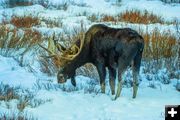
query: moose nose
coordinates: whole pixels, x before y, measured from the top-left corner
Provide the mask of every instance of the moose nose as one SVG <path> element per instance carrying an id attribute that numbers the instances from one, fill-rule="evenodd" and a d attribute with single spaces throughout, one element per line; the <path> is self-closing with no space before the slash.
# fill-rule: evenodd
<path id="1" fill-rule="evenodd" d="M 58 79 L 58 83 L 64 83 L 65 81 L 64 76 L 62 74 L 58 74 L 57 79 Z"/>

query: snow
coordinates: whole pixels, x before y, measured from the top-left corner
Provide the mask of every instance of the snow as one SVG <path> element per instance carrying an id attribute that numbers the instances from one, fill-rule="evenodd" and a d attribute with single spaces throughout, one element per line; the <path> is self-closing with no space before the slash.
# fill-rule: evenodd
<path id="1" fill-rule="evenodd" d="M 33 82 L 37 81 L 36 80 L 36 77 L 31 73 L 27 71 L 23 68 L 21 68 L 17 62 L 12 58 L 8 58 L 0 56 L 0 82 L 14 86 L 21 86 L 26 88 L 28 87 L 32 87 Z"/>
<path id="2" fill-rule="evenodd" d="M 77 87 L 79 90 L 70 92 L 66 92 L 61 89 L 47 90 L 42 89 L 37 92 L 37 98 L 46 99 L 50 99 L 51 101 L 44 104 L 36 108 L 27 107 L 25 110 L 31 113 L 39 119 L 48 120 L 56 120 L 60 119 L 71 120 L 77 119 L 78 120 L 87 119 L 96 120 L 103 119 L 101 120 L 107 119 L 111 119 L 115 120 L 124 119 L 129 120 L 134 119 L 145 120 L 143 119 L 150 120 L 164 120 L 164 110 L 165 105 L 179 104 L 180 96 L 179 92 L 175 90 L 174 83 L 175 85 L 175 81 L 168 85 L 163 85 L 158 81 L 159 86 L 155 89 L 148 87 L 149 83 L 144 77 L 139 87 L 138 95 L 136 99 L 132 99 L 132 88 L 123 88 L 122 93 L 120 98 L 115 101 L 111 99 L 111 95 L 107 92 L 104 94 L 99 93 L 97 94 L 93 92 L 91 93 L 85 93 L 89 84 L 87 83 L 94 80 L 87 77 L 81 76 L 76 76 L 77 83 Z M 36 82 L 37 77 L 25 70 L 25 68 L 19 66 L 17 62 L 11 58 L 8 58 L 0 56 L 0 81 L 6 84 L 17 86 L 21 85 L 26 88 L 34 89 L 34 85 Z M 71 86 L 69 80 L 65 85 L 65 87 L 70 87 L 67 89 L 73 89 L 72 84 Z M 3 106 L 0 111 L 7 111 Z M 96 89 L 100 90 L 100 88 L 97 84 Z M 52 84 L 56 85 L 57 83 L 54 81 Z M 109 87 L 108 85 L 106 91 L 109 91 Z M 40 82 L 44 83 L 45 81 L 41 80 Z M 145 76 L 142 73 L 141 77 Z M 0 105 L 5 106 L 3 103 Z M 43 79 L 43 76 L 40 77 Z"/>
<path id="3" fill-rule="evenodd" d="M 36 73 L 30 72 L 27 68 L 27 66 L 21 67 L 17 61 L 11 57 L 5 57 L 0 55 L 0 83 L 7 84 L 11 86 L 21 86 L 22 89 L 28 89 L 36 94 L 36 98 L 44 99 L 45 100 L 50 99 L 50 101 L 35 108 L 28 106 L 25 109 L 26 112 L 31 113 L 36 117 L 41 120 L 85 120 L 83 119 L 92 120 L 104 120 L 108 119 L 117 120 L 159 120 L 164 120 L 164 113 L 165 105 L 169 105 L 180 104 L 180 93 L 176 90 L 175 86 L 178 80 L 179 79 L 172 79 L 170 84 L 165 85 L 159 81 L 155 81 L 152 74 L 146 74 L 141 71 L 140 76 L 141 80 L 137 97 L 136 99 L 132 99 L 132 88 L 124 86 L 121 97 L 114 101 L 110 93 L 110 89 L 107 80 L 106 94 L 100 94 L 100 86 L 97 80 L 82 76 L 76 76 L 77 84 L 76 88 L 72 87 L 70 80 L 66 83 L 62 85 L 57 84 L 56 76 L 50 77 L 38 71 L 40 68 L 37 59 L 28 54 L 26 56 L 26 61 L 30 64 L 32 68 L 37 69 Z M 88 28 L 93 24 L 97 23 L 93 23 L 87 19 L 86 15 L 89 16 L 93 14 L 102 15 L 100 14 L 116 15 L 128 9 L 130 10 L 134 8 L 141 10 L 147 10 L 161 16 L 166 20 L 170 21 L 176 18 L 180 21 L 180 4 L 164 4 L 157 0 L 150 1 L 146 0 L 124 0 L 119 4 L 115 6 L 116 0 L 95 0 L 77 0 L 73 2 L 70 0 L 65 1 L 63 0 L 51 0 L 52 4 L 62 4 L 66 2 L 70 3 L 67 10 L 47 9 L 40 5 L 35 5 L 23 7 L 7 8 L 0 8 L 0 24 L 4 19 L 9 20 L 14 15 L 22 16 L 29 15 L 37 16 L 41 19 L 45 19 L 56 20 L 63 24 L 61 28 L 57 27 L 49 28 L 43 23 L 39 26 L 32 27 L 45 35 L 51 35 L 54 31 L 59 34 L 68 31 L 68 32 L 76 28 L 80 27 L 82 22 Z M 136 29 L 142 28 L 145 31 L 147 27 L 150 31 L 157 27 L 162 32 L 169 29 L 172 33 L 176 34 L 175 25 L 151 24 L 146 25 L 142 24 L 135 24 L 120 22 L 116 25 L 111 23 L 103 23 L 113 27 L 129 27 Z M 7 109 L 5 101 L 0 101 L 0 115 L 5 112 L 18 111 L 16 107 L 17 100 L 12 100 L 11 103 L 13 109 Z M 159 78 L 166 77 L 167 69 L 162 69 L 156 74 Z M 154 79 L 151 81 L 146 80 L 148 75 Z M 155 84 L 156 88 L 148 87 L 151 83 Z M 123 79 L 129 79 L 125 75 Z M 37 84 L 41 86 L 41 88 L 37 88 Z M 49 90 L 44 86 L 49 86 Z M 63 90 L 64 87 L 67 90 Z"/>
<path id="4" fill-rule="evenodd" d="M 118 120 L 121 119 L 130 120 L 134 119 L 143 120 L 145 119 L 150 120 L 164 120 L 164 106 L 168 104 L 178 104 L 179 102 L 180 95 L 175 91 L 171 89 L 165 87 L 161 90 L 156 90 L 149 88 L 145 87 L 147 88 L 141 88 L 140 87 L 138 96 L 135 100 L 131 98 L 132 90 L 130 89 L 123 89 L 122 95 L 118 100 L 114 101 L 112 101 L 108 95 L 100 94 L 96 95 L 92 94 L 88 94 L 82 95 L 79 92 L 67 93 L 57 91 L 55 92 L 46 92 L 46 96 L 48 96 L 48 98 L 53 99 L 53 101 L 44 105 L 41 106 L 36 109 L 31 110 L 29 110 L 37 115 L 40 119 L 47 120 L 54 119 L 52 120 L 61 119 L 66 119 L 71 120 L 75 119 L 80 120 L 85 119 L 96 120 L 103 119 L 101 120 L 108 119 Z M 44 92 L 42 92 L 42 96 L 44 96 Z M 49 114 L 44 114 L 42 113 L 46 112 Z M 170 98 L 175 98 L 173 99 L 168 99 Z"/>

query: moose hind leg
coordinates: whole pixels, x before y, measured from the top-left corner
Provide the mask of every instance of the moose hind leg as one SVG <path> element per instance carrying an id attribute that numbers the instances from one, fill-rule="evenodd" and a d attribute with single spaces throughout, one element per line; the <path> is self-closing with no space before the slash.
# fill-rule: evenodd
<path id="1" fill-rule="evenodd" d="M 137 71 L 133 71 L 133 98 L 136 98 L 137 93 L 138 89 L 138 75 Z"/>
<path id="2" fill-rule="evenodd" d="M 142 52 L 140 52 L 138 53 L 137 54 L 134 59 L 133 62 L 132 68 L 133 72 L 133 98 L 136 98 L 138 89 L 138 82 L 140 67 L 142 55 Z"/>
<path id="3" fill-rule="evenodd" d="M 123 60 L 118 60 L 118 83 L 117 90 L 115 98 L 116 99 L 120 96 L 122 88 L 123 83 L 122 76 L 127 67 L 129 62 L 127 64 L 127 60 L 126 62 Z"/>
<path id="4" fill-rule="evenodd" d="M 123 83 L 122 78 L 122 76 L 123 72 L 118 72 L 118 84 L 116 93 L 115 100 L 120 96 L 122 88 Z"/>

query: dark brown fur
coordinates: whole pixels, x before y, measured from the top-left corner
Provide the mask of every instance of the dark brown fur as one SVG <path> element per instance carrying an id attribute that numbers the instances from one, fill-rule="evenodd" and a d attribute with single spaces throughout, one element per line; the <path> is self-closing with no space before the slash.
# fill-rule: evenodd
<path id="1" fill-rule="evenodd" d="M 137 77 L 139 72 L 142 54 L 144 46 L 144 41 L 142 37 L 135 31 L 129 28 L 121 28 L 123 29 L 115 28 L 107 27 L 107 26 L 100 24 L 96 24 L 89 28 L 85 35 L 84 41 L 84 45 L 81 52 L 80 53 L 76 58 L 68 63 L 69 64 L 64 65 L 64 68 L 59 71 L 57 77 L 60 82 L 61 78 L 63 78 L 59 76 L 63 74 L 64 79 L 71 78 L 72 82 L 72 83 L 75 87 L 76 84 L 75 79 L 75 70 L 81 66 L 87 63 L 91 63 L 95 65 L 97 68 L 99 74 L 101 87 L 103 94 L 105 91 L 105 80 L 106 72 L 105 67 L 107 67 L 109 71 L 109 78 L 111 90 L 112 94 L 115 94 L 115 85 L 116 69 L 118 69 L 118 81 L 119 79 L 118 89 L 122 87 L 121 83 L 122 81 L 121 77 L 123 72 L 125 71 L 128 66 L 132 63 L 133 75 L 134 83 L 134 87 L 138 86 L 137 85 Z M 116 97 L 119 97 L 121 89 L 119 92 L 117 91 Z M 135 97 L 137 93 L 133 93 L 133 97 Z"/>

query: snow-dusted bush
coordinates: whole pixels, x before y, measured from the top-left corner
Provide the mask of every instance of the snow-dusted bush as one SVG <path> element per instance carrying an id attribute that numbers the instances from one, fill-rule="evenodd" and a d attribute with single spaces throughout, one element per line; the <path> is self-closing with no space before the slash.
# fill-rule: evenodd
<path id="1" fill-rule="evenodd" d="M 161 0 L 162 2 L 169 3 L 180 3 L 180 0 Z"/>
<path id="2" fill-rule="evenodd" d="M 7 7 L 11 7 L 22 6 L 28 6 L 33 4 L 31 0 L 6 0 Z"/>
<path id="3" fill-rule="evenodd" d="M 13 99 L 18 99 L 19 97 L 18 93 L 17 93 L 19 89 L 19 87 L 12 87 L 8 85 L 4 85 L 3 83 L 0 83 L 0 101 L 9 101 Z"/>
<path id="4" fill-rule="evenodd" d="M 25 59 L 29 59 L 30 58 L 25 58 L 26 55 L 29 54 L 33 55 L 35 51 L 31 52 L 38 46 L 38 43 L 41 43 L 43 40 L 41 33 L 40 34 L 37 30 L 31 29 L 25 29 L 23 30 L 12 27 L 10 27 L 6 25 L 1 25 L 0 28 L 0 54 L 4 56 L 14 57 L 14 59 L 15 59 L 19 62 L 20 66 L 24 66 L 25 64 Z M 30 62 L 29 60 L 28 64 Z"/>
<path id="5" fill-rule="evenodd" d="M 19 113 L 16 111 L 12 111 L 7 113 L 6 112 L 2 113 L 0 113 L 0 120 L 37 120 L 37 118 L 36 118 L 32 115 L 28 113 Z"/>

